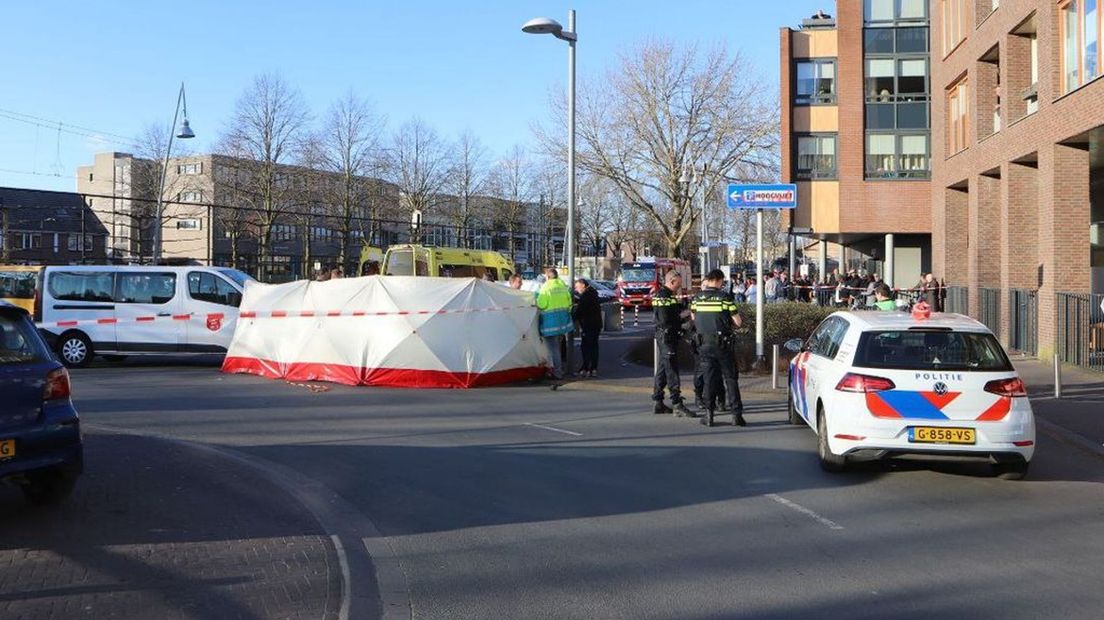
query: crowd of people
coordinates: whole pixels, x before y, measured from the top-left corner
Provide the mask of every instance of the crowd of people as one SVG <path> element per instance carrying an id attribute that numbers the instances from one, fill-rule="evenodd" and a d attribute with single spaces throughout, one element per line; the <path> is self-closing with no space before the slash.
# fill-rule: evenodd
<path id="1" fill-rule="evenodd" d="M 841 272 L 837 269 L 824 278 L 819 279 L 799 274 L 792 278 L 786 270 L 775 268 L 764 276 L 763 293 L 765 303 L 775 303 L 789 301 L 817 304 L 823 306 L 858 309 L 865 308 L 894 309 L 898 306 L 906 307 L 922 299 L 935 311 L 943 311 L 947 287 L 930 273 L 925 273 L 913 287 L 895 289 L 887 285 L 879 274 L 856 270 Z M 754 303 L 758 285 L 754 276 L 735 279 L 731 284 L 731 291 L 737 303 Z M 893 306 L 881 303 L 886 301 L 893 302 Z"/>

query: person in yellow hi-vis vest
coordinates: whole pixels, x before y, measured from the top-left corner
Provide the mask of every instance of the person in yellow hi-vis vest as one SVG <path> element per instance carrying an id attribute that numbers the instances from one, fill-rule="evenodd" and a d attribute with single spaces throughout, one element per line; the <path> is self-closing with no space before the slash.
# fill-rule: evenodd
<path id="1" fill-rule="evenodd" d="M 571 291 L 559 277 L 556 269 L 548 268 L 544 272 L 546 280 L 537 296 L 537 307 L 539 311 L 539 329 L 548 353 L 551 366 L 549 374 L 555 383 L 563 379 L 563 361 L 561 355 L 561 346 L 565 335 L 573 331 L 573 324 L 571 315 L 572 301 Z M 554 382 L 553 389 L 557 386 Z"/>

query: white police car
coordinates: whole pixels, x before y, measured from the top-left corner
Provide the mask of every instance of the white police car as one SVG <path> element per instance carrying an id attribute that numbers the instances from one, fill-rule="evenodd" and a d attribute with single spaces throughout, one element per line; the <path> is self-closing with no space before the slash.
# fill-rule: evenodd
<path id="1" fill-rule="evenodd" d="M 791 340 L 785 346 L 796 354 L 789 367 L 789 421 L 793 424 L 807 423 L 818 434 L 818 456 L 825 471 L 841 471 L 849 460 L 864 460 L 910 454 L 943 454 L 988 458 L 999 476 L 1017 480 L 1026 474 L 1035 446 L 1035 423 L 1024 385 L 992 332 L 979 322 L 963 315 L 935 313 L 923 319 L 901 312 L 838 312 L 821 322 L 806 342 Z"/>

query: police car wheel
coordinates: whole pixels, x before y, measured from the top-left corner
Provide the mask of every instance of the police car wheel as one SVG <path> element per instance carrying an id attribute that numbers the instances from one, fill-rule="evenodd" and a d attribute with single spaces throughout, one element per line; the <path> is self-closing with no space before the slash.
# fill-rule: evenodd
<path id="1" fill-rule="evenodd" d="M 998 478 L 1005 480 L 1021 480 L 1027 475 L 1029 468 L 1029 463 L 1025 461 L 1024 462 L 1008 463 L 999 463 L 992 466 L 994 472 Z"/>
<path id="2" fill-rule="evenodd" d="M 840 472 L 844 470 L 846 466 L 846 457 L 832 453 L 828 441 L 828 432 L 824 412 L 822 407 L 818 407 L 817 420 L 818 452 L 818 456 L 821 468 L 825 471 L 830 472 Z"/>
<path id="3" fill-rule="evenodd" d="M 792 425 L 798 425 L 803 424 L 804 420 L 797 411 L 793 401 L 792 388 L 788 381 L 788 391 L 787 395 L 788 409 L 788 422 Z"/>

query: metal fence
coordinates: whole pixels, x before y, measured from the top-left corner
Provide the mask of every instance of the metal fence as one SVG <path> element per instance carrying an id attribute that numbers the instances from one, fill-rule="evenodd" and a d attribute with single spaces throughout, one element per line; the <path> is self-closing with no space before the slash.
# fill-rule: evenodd
<path id="1" fill-rule="evenodd" d="M 1104 299 L 1104 295 L 1057 293 L 1057 354 L 1062 361 L 1093 370 L 1104 371 L 1104 310 L 1100 307 Z"/>
<path id="2" fill-rule="evenodd" d="M 944 311 L 951 313 L 956 313 L 965 315 L 969 315 L 968 298 L 968 288 L 961 286 L 948 286 L 945 289 Z"/>
<path id="3" fill-rule="evenodd" d="M 1010 349 L 1033 356 L 1038 354 L 1038 298 L 1036 290 L 1016 289 L 1010 289 L 1008 294 L 1009 312 L 1010 318 L 1008 340 Z"/>
<path id="4" fill-rule="evenodd" d="M 1001 289 L 985 288 L 978 288 L 978 320 L 989 328 L 999 340 L 1002 336 L 1002 332 L 1000 323 L 1001 309 L 1001 301 L 1002 293 Z"/>

